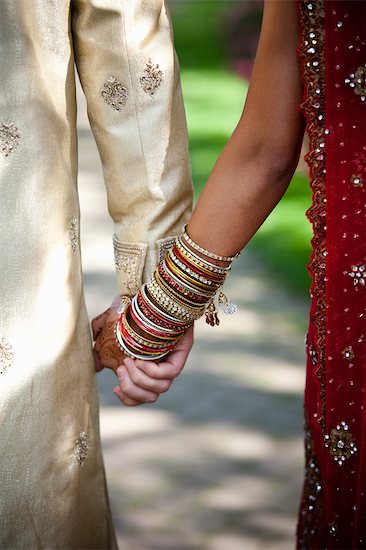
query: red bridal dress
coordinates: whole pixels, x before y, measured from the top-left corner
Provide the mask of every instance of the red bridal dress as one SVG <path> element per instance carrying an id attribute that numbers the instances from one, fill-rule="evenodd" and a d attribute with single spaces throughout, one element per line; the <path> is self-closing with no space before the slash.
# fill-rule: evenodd
<path id="1" fill-rule="evenodd" d="M 299 50 L 305 91 L 302 108 L 307 118 L 310 148 L 307 158 L 311 171 L 313 203 L 307 214 L 314 228 L 313 252 L 309 267 L 312 278 L 312 301 L 307 339 L 307 378 L 305 394 L 306 431 L 305 436 L 306 458 L 304 487 L 299 516 L 297 539 L 297 549 L 343 549 L 366 548 L 366 255 L 366 1 L 299 0 L 300 45 Z"/>

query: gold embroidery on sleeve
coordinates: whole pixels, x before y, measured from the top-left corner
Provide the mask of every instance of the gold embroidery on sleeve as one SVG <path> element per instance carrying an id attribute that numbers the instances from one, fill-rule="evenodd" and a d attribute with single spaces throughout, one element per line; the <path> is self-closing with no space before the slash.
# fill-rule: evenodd
<path id="1" fill-rule="evenodd" d="M 10 344 L 5 338 L 1 338 L 0 341 L 0 374 L 2 374 L 12 366 L 13 364 L 14 355 L 12 346 Z"/>
<path id="2" fill-rule="evenodd" d="M 128 292 L 131 295 L 136 293 L 140 288 L 142 281 L 142 276 L 147 247 L 147 245 L 141 244 L 133 244 L 122 242 L 114 235 L 113 239 L 115 264 L 117 269 L 121 272 Z"/>
<path id="3" fill-rule="evenodd" d="M 76 441 L 73 451 L 73 453 L 76 459 L 80 466 L 82 466 L 87 456 L 89 447 L 89 442 L 87 434 L 83 430 L 79 435 Z"/>
<path id="4" fill-rule="evenodd" d="M 18 146 L 20 141 L 20 133 L 18 128 L 9 120 L 1 124 L 0 129 L 0 150 L 4 157 L 8 157 L 12 153 L 14 153 Z"/>
<path id="5" fill-rule="evenodd" d="M 69 235 L 70 244 L 72 249 L 73 253 L 75 253 L 77 249 L 79 241 L 79 224 L 78 220 L 75 216 L 71 221 L 70 223 L 68 235 Z"/>
<path id="6" fill-rule="evenodd" d="M 153 96 L 159 88 L 161 86 L 163 73 L 160 69 L 158 64 L 153 64 L 150 58 L 145 66 L 143 75 L 140 79 L 140 83 L 143 90 L 147 95 Z"/>
<path id="7" fill-rule="evenodd" d="M 174 236 L 170 236 L 165 238 L 157 240 L 158 249 L 159 255 L 159 260 L 160 262 L 163 258 L 165 254 L 173 245 L 175 241 L 176 237 Z"/>
<path id="8" fill-rule="evenodd" d="M 101 91 L 101 96 L 108 106 L 112 108 L 117 111 L 120 111 L 126 104 L 128 97 L 128 91 L 126 87 L 122 83 L 122 82 L 115 77 L 110 74 L 105 82 Z"/>

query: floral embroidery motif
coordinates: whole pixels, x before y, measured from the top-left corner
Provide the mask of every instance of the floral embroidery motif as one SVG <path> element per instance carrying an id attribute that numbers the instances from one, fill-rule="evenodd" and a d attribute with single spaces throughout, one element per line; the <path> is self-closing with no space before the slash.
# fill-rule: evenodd
<path id="1" fill-rule="evenodd" d="M 129 243 L 124 243 L 118 240 L 118 239 L 115 235 L 113 238 L 115 267 L 122 273 L 127 292 L 130 295 L 136 294 L 141 286 L 144 261 L 147 247 L 146 245 L 133 245 Z"/>
<path id="2" fill-rule="evenodd" d="M 8 157 L 12 153 L 14 153 L 18 146 L 20 141 L 20 136 L 19 129 L 9 120 L 3 123 L 0 127 L 0 150 L 4 157 Z"/>
<path id="3" fill-rule="evenodd" d="M 115 77 L 110 75 L 105 82 L 103 87 L 101 91 L 101 96 L 108 106 L 112 108 L 117 111 L 120 111 L 126 104 L 128 98 L 128 94 L 127 87 L 123 86 L 122 82 Z"/>
<path id="4" fill-rule="evenodd" d="M 175 241 L 176 237 L 172 236 L 170 236 L 165 238 L 157 240 L 157 242 L 159 253 L 159 261 L 163 261 L 162 260 L 166 253 L 173 245 Z"/>
<path id="5" fill-rule="evenodd" d="M 365 286 L 366 284 L 366 273 L 365 268 L 366 268 L 365 264 L 360 264 L 362 265 L 352 265 L 351 267 L 351 271 L 347 273 L 349 277 L 353 278 L 353 282 L 354 286 L 360 285 Z"/>
<path id="6" fill-rule="evenodd" d="M 2 374 L 12 366 L 13 364 L 14 355 L 12 346 L 9 343 L 5 338 L 1 338 L 0 343 L 0 374 Z"/>
<path id="7" fill-rule="evenodd" d="M 355 355 L 352 346 L 348 346 L 341 352 L 342 354 L 343 359 L 344 359 L 348 361 L 352 361 L 354 359 Z"/>
<path id="8" fill-rule="evenodd" d="M 364 183 L 363 180 L 362 176 L 359 174 L 353 174 L 351 177 L 351 183 L 354 187 L 358 188 L 362 188 Z"/>
<path id="9" fill-rule="evenodd" d="M 74 254 L 76 252 L 79 240 L 79 224 L 78 220 L 75 216 L 71 221 L 70 224 L 69 231 L 68 233 L 71 246 Z"/>
<path id="10" fill-rule="evenodd" d="M 353 89 L 355 94 L 360 97 L 361 101 L 365 102 L 366 98 L 366 66 L 359 66 L 356 71 L 349 76 L 349 77 L 345 79 L 345 83 L 349 85 Z"/>
<path id="11" fill-rule="evenodd" d="M 83 431 L 84 432 L 80 432 L 73 450 L 73 453 L 80 466 L 82 466 L 87 456 L 89 447 L 89 443 L 87 434 Z"/>
<path id="12" fill-rule="evenodd" d="M 146 94 L 153 96 L 161 85 L 163 73 L 160 69 L 158 64 L 153 64 L 150 58 L 149 61 L 146 63 L 143 76 L 140 79 L 140 83 L 143 90 Z"/>
<path id="13" fill-rule="evenodd" d="M 313 252 L 308 266 L 308 270 L 312 278 L 311 293 L 314 305 L 314 312 L 313 319 L 315 330 L 314 343 L 318 351 L 317 364 L 315 374 L 319 382 L 320 403 L 319 408 L 318 420 L 324 434 L 325 428 L 325 397 L 326 375 L 325 340 L 326 335 L 325 322 L 325 280 L 326 246 L 325 210 L 326 206 L 325 175 L 326 169 L 325 146 L 326 131 L 325 124 L 325 89 L 324 16 L 324 0 L 303 0 L 299 3 L 302 33 L 299 54 L 303 69 L 304 79 L 306 83 L 305 98 L 301 106 L 307 120 L 307 129 L 310 141 L 310 150 L 306 156 L 306 160 L 311 170 L 311 185 L 313 193 L 312 205 L 307 212 L 307 216 L 313 227 L 314 235 L 312 242 Z"/>
<path id="14" fill-rule="evenodd" d="M 357 448 L 354 443 L 352 434 L 349 432 L 349 428 L 346 422 L 342 421 L 341 423 L 336 426 L 336 428 L 332 429 L 329 436 L 328 434 L 324 436 L 325 446 L 327 448 L 329 448 L 331 454 L 336 462 L 341 466 L 348 459 L 357 452 Z"/>

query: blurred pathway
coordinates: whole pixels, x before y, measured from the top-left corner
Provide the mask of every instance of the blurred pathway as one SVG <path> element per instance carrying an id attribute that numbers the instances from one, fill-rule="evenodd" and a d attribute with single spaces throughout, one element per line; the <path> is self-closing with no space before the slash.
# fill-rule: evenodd
<path id="1" fill-rule="evenodd" d="M 202 322 L 197 324 L 196 345 L 184 372 L 171 390 L 154 405 L 131 409 L 123 407 L 111 392 L 115 376 L 106 371 L 99 376 L 101 395 L 101 423 L 106 467 L 112 505 L 121 550 L 250 550 L 291 549 L 294 545 L 294 531 L 303 469 L 302 426 L 302 394 L 304 382 L 304 358 L 303 343 L 308 305 L 290 298 L 285 289 L 277 285 L 266 275 L 265 268 L 247 252 L 236 264 L 226 291 L 239 307 L 237 316 L 223 318 L 220 328 L 213 329 Z M 113 228 L 108 216 L 100 163 L 82 106 L 79 110 L 80 144 L 80 175 L 79 180 L 82 216 L 82 241 L 86 297 L 90 318 L 107 308 L 116 291 L 111 239 Z"/>

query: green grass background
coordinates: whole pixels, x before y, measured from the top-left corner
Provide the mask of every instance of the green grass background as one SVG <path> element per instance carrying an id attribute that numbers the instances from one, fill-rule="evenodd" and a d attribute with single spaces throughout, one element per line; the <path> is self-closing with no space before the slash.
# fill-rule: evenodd
<path id="1" fill-rule="evenodd" d="M 182 81 L 189 129 L 190 149 L 196 199 L 198 197 L 215 162 L 238 121 L 243 107 L 249 82 L 231 72 L 227 46 L 230 39 L 230 10 L 237 9 L 238 2 L 227 0 L 171 0 L 169 4 L 172 12 L 176 47 L 182 68 Z M 306 268 L 309 259 L 310 249 L 311 227 L 305 216 L 305 212 L 311 201 L 311 196 L 307 174 L 299 170 L 295 175 L 285 196 L 249 244 L 248 249 L 261 256 L 273 277 L 280 280 L 295 292 L 308 292 L 310 281 Z M 244 19 L 242 32 L 244 41 L 246 29 Z"/>

